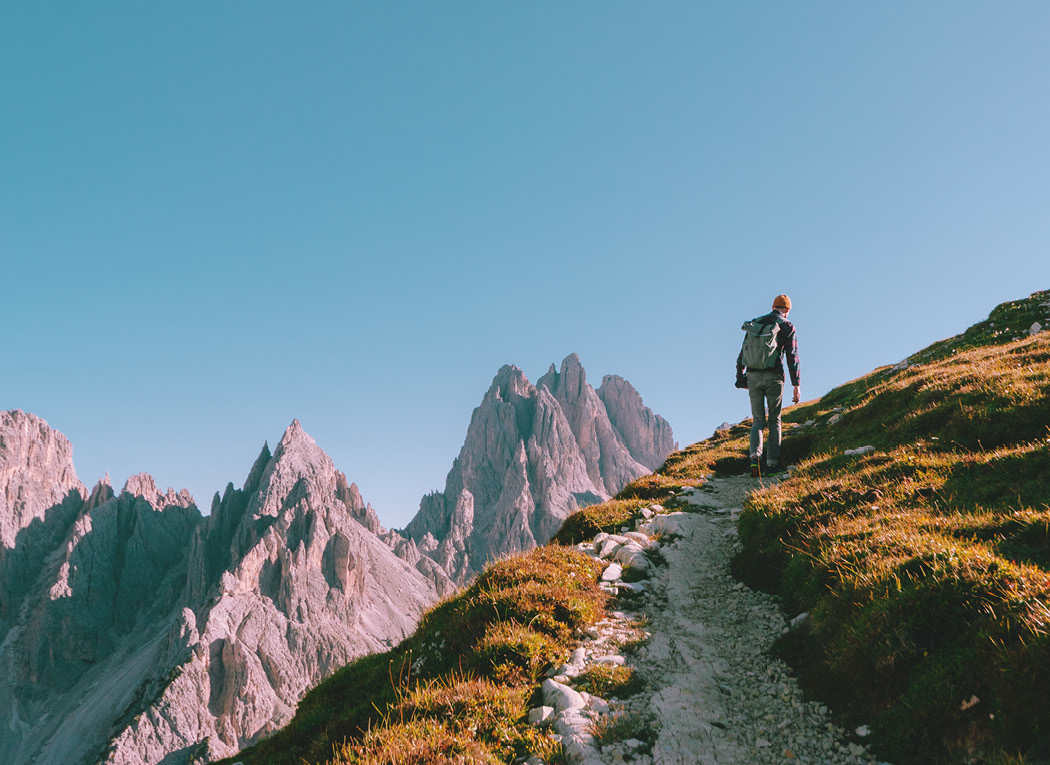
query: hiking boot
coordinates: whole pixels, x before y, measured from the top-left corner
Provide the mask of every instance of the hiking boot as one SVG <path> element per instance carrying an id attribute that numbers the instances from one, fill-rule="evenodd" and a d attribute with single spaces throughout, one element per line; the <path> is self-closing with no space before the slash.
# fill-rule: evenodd
<path id="1" fill-rule="evenodd" d="M 750 466 L 750 477 L 755 478 L 759 478 L 761 474 L 760 467 L 757 462 L 752 462 Z"/>
<path id="2" fill-rule="evenodd" d="M 780 474 L 784 472 L 784 467 L 777 463 L 767 464 L 764 474 L 770 476 Z"/>

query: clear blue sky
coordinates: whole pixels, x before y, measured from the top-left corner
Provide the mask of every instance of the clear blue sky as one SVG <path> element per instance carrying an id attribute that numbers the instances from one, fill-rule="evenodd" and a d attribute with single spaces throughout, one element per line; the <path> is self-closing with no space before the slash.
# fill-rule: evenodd
<path id="1" fill-rule="evenodd" d="M 1044 3 L 354 2 L 8 3 L 0 10 L 0 270 L 2 293 L 0 408 L 34 411 L 72 439 L 78 474 L 89 486 L 108 470 L 116 484 L 144 469 L 165 486 L 188 487 L 206 513 L 213 491 L 242 482 L 264 440 L 273 445 L 296 416 L 392 527 L 406 523 L 424 492 L 442 487 L 474 409 L 500 365 L 514 362 L 533 380 L 570 352 L 579 353 L 594 385 L 608 372 L 628 378 L 686 445 L 748 415 L 747 396 L 731 385 L 742 320 L 763 312 L 780 291 L 794 298 L 806 399 L 981 320 L 995 304 L 1050 287 L 1050 6 Z"/>

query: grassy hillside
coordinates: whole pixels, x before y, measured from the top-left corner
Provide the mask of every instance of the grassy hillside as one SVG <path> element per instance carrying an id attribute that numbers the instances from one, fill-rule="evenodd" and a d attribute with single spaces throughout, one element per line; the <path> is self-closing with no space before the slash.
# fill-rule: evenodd
<path id="1" fill-rule="evenodd" d="M 789 611 L 811 613 L 808 629 L 785 646 L 818 694 L 873 727 L 880 755 L 898 762 L 1033 762 L 1047 759 L 1050 732 L 1050 332 L 1028 336 L 1033 321 L 1050 327 L 1050 291 L 996 308 L 988 319 L 956 337 L 933 345 L 894 368 L 883 368 L 834 390 L 818 402 L 791 409 L 786 441 L 797 464 L 791 479 L 753 494 L 739 525 L 745 552 L 737 562 L 740 574 L 782 596 Z M 745 426 L 678 454 L 668 472 L 692 475 L 699 468 L 727 466 L 745 445 Z M 850 456 L 845 451 L 872 445 L 871 453 Z"/>
<path id="2" fill-rule="evenodd" d="M 780 594 L 791 615 L 806 610 L 811 618 L 782 645 L 810 686 L 848 716 L 873 728 L 878 754 L 900 763 L 954 762 L 1031 763 L 1050 758 L 1050 692 L 1050 332 L 1028 336 L 1033 321 L 1050 327 L 1050 291 L 995 308 L 988 320 L 916 354 L 898 367 L 879 369 L 787 414 L 783 457 L 795 470 L 780 484 L 757 486 L 739 524 L 744 551 L 735 563 L 742 578 Z M 433 608 L 410 639 L 392 651 L 350 664 L 304 697 L 290 726 L 236 758 L 247 763 L 505 763 L 528 751 L 559 762 L 558 749 L 523 720 L 544 670 L 564 660 L 578 630 L 599 619 L 608 603 L 596 582 L 601 565 L 565 546 L 632 521 L 641 508 L 713 473 L 745 471 L 748 422 L 672 455 L 661 470 L 628 486 L 615 500 L 580 512 L 568 520 L 551 546 L 491 566 L 470 588 Z M 845 454 L 863 445 L 875 447 L 865 454 Z"/>

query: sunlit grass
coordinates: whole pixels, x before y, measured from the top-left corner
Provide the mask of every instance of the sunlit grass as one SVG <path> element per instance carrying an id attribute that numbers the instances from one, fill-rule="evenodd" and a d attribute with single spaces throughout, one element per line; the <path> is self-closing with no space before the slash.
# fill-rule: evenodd
<path id="1" fill-rule="evenodd" d="M 788 611 L 811 613 L 807 628 L 791 633 L 783 642 L 810 688 L 875 731 L 872 747 L 897 763 L 1035 763 L 1027 752 L 1050 737 L 1050 334 L 1025 335 L 1035 320 L 1050 327 L 1050 291 L 995 308 L 989 319 L 906 360 L 844 384 L 820 399 L 786 409 L 782 460 L 797 469 L 780 483 L 758 483 L 739 521 L 743 552 L 733 564 L 739 574 L 780 594 Z M 603 615 L 608 597 L 596 583 L 603 566 L 571 548 L 553 545 L 491 565 L 471 587 L 431 608 L 412 637 L 391 652 L 359 659 L 307 694 L 290 726 L 235 759 L 252 763 L 506 763 L 530 751 L 550 763 L 561 757 L 555 742 L 527 724 L 524 716 L 544 670 L 564 660 L 580 631 Z M 632 482 L 617 498 L 570 516 L 555 541 L 568 545 L 634 525 L 643 507 L 671 500 L 682 487 L 702 484 L 710 474 L 743 473 L 747 468 L 748 420 L 671 455 L 657 473 Z M 611 695 L 634 693 L 641 680 L 628 668 L 591 668 L 581 680 L 583 689 Z M 652 738 L 648 719 L 615 713 L 595 724 L 600 742 Z M 876 452 L 852 457 L 844 451 L 871 444 Z M 642 631 L 624 653 L 644 643 Z"/>
<path id="2" fill-rule="evenodd" d="M 803 415 L 821 422 L 790 480 L 760 489 L 750 498 L 739 524 L 744 550 L 737 569 L 781 594 L 790 610 L 811 613 L 805 646 L 792 648 L 805 658 L 810 684 L 879 731 L 875 745 L 897 762 L 958 762 L 973 758 L 1025 762 L 1023 753 L 1050 732 L 1050 434 L 1050 333 L 974 346 L 975 331 L 915 355 L 910 366 L 879 370 L 826 395 Z M 1023 305 L 1021 324 L 1030 325 L 1030 303 L 1045 304 L 1050 293 L 1041 293 Z M 869 443 L 877 448 L 871 455 L 847 456 L 843 451 Z"/>
<path id="3" fill-rule="evenodd" d="M 247 765 L 307 762 L 372 765 L 411 763 L 505 762 L 529 752 L 550 760 L 561 748 L 527 723 L 526 714 L 542 673 L 565 659 L 579 631 L 603 617 L 609 596 L 597 584 L 604 565 L 569 547 L 547 546 L 493 563 L 465 590 L 442 601 L 424 615 L 413 635 L 391 652 L 360 658 L 305 695 L 292 722 L 277 734 L 236 756 Z"/>

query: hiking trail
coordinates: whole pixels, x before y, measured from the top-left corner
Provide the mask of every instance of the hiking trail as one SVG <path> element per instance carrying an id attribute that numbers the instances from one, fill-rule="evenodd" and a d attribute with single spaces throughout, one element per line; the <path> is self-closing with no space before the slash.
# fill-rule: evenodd
<path id="1" fill-rule="evenodd" d="M 847 765 L 879 762 L 863 745 L 866 728 L 847 732 L 830 720 L 828 709 L 818 701 L 807 700 L 789 667 L 770 653 L 775 640 L 791 627 L 772 596 L 748 588 L 730 574 L 730 561 L 740 548 L 735 527 L 747 493 L 758 485 L 754 478 L 737 476 L 709 479 L 703 486 L 685 490 L 677 499 L 688 504 L 682 511 L 665 514 L 659 505 L 648 508 L 636 532 L 619 535 L 601 534 L 577 547 L 596 557 L 613 560 L 603 577 L 609 590 L 630 590 L 638 596 L 629 598 L 632 610 L 616 611 L 590 631 L 569 662 L 544 683 L 545 707 L 531 713 L 537 724 L 550 724 L 561 738 L 570 761 L 590 765 L 660 765 L 800 763 Z M 630 665 L 646 682 L 646 689 L 622 702 L 577 693 L 570 685 L 592 664 Z M 650 753 L 636 738 L 602 745 L 592 734 L 616 716 L 632 716 L 653 727 L 658 734 Z M 650 579 L 630 584 L 621 580 L 621 565 L 648 567 Z M 624 654 L 619 648 L 639 632 L 639 618 L 649 639 L 638 650 Z M 650 565 L 639 560 L 646 553 L 661 556 L 667 565 Z"/>

